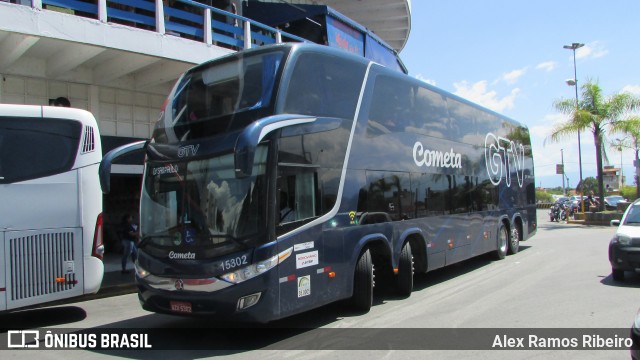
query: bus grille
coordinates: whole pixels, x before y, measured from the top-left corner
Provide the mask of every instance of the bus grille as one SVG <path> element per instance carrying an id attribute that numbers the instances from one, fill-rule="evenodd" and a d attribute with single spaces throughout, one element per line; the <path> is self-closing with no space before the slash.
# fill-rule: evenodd
<path id="1" fill-rule="evenodd" d="M 95 143 L 94 130 L 92 126 L 85 126 L 84 133 L 84 137 L 82 145 L 81 154 L 92 152 L 95 150 Z"/>
<path id="2" fill-rule="evenodd" d="M 41 233 L 9 239 L 10 279 L 7 279 L 10 285 L 10 300 L 14 301 L 51 294 L 58 293 L 73 289 L 77 283 L 75 272 L 83 269 L 75 269 L 74 232 L 65 232 Z"/>

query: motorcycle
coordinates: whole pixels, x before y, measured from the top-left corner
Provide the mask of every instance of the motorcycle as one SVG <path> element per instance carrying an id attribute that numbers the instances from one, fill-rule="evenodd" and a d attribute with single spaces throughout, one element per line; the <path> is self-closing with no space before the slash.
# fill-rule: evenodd
<path id="1" fill-rule="evenodd" d="M 561 221 L 567 221 L 567 219 L 568 219 L 571 206 L 570 207 L 570 202 L 563 202 L 559 204 L 560 218 Z"/>
<path id="2" fill-rule="evenodd" d="M 549 214 L 551 223 L 552 222 L 555 221 L 559 221 L 560 217 L 560 204 L 558 203 L 554 203 L 550 208 Z"/>
<path id="3" fill-rule="evenodd" d="M 574 218 L 574 213 L 573 208 L 569 202 L 564 201 L 560 201 L 553 204 L 550 209 L 549 214 L 550 220 L 551 222 L 556 221 L 558 222 L 563 221 L 567 221 L 568 218 Z"/>
<path id="4" fill-rule="evenodd" d="M 565 203 L 565 208 L 567 219 L 575 220 L 575 213 L 577 209 L 574 205 L 572 201 L 568 201 L 566 202 Z"/>

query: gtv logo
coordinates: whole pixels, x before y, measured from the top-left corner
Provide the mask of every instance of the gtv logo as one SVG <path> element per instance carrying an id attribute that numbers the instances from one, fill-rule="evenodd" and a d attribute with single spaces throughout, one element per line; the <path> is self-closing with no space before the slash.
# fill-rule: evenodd
<path id="1" fill-rule="evenodd" d="M 504 177 L 507 186 L 511 186 L 511 176 L 513 170 L 516 175 L 519 187 L 523 187 L 524 175 L 524 146 L 508 139 L 501 137 L 496 137 L 493 133 L 488 133 L 485 138 L 485 158 L 487 174 L 490 180 L 493 185 L 499 185 Z"/>
<path id="2" fill-rule="evenodd" d="M 199 148 L 200 144 L 196 144 L 198 145 L 190 145 L 178 148 L 178 157 L 182 158 L 184 157 L 195 156 Z"/>

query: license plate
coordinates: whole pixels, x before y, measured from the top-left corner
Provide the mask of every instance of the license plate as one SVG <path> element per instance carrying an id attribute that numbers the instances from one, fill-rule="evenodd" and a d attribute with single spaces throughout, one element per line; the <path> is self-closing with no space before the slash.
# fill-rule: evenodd
<path id="1" fill-rule="evenodd" d="M 192 313 L 192 304 L 189 302 L 170 301 L 170 305 L 171 311 L 181 313 Z"/>

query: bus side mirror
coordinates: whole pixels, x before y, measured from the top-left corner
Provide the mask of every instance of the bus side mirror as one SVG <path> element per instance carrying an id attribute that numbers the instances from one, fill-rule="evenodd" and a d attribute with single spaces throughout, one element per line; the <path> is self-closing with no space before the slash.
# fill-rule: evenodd
<path id="1" fill-rule="evenodd" d="M 126 155 L 144 151 L 148 141 L 140 141 L 124 145 L 123 145 L 112 150 L 105 154 L 99 166 L 99 177 L 101 188 L 104 194 L 108 194 L 110 191 L 110 180 L 112 163 L 119 158 Z"/>
<path id="2" fill-rule="evenodd" d="M 258 120 L 246 127 L 238 137 L 236 141 L 234 152 L 234 168 L 236 178 L 244 178 L 249 177 L 252 173 L 254 163 L 255 151 L 258 144 L 271 132 L 284 127 L 289 126 L 314 122 L 318 119 L 317 118 L 308 116 L 292 115 L 285 114 L 271 116 Z"/>
<path id="3" fill-rule="evenodd" d="M 245 178 L 251 175 L 254 160 L 255 152 L 255 146 L 249 146 L 245 144 L 241 149 L 236 148 L 235 157 L 235 164 L 234 169 L 236 178 Z"/>

